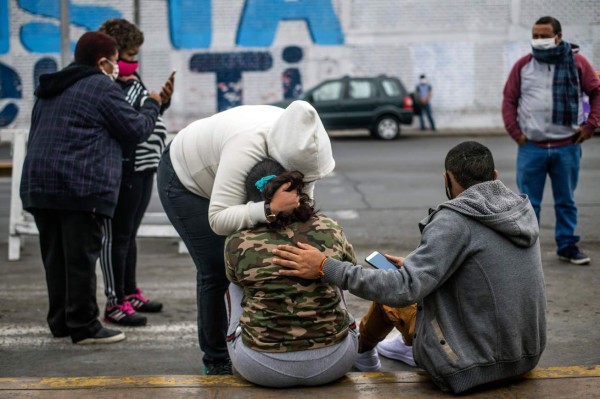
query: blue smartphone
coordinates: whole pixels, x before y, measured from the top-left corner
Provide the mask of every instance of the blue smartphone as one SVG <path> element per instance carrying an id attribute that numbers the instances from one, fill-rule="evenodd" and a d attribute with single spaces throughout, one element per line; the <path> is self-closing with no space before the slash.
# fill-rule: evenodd
<path id="1" fill-rule="evenodd" d="M 375 251 L 365 258 L 366 262 L 372 266 L 378 269 L 383 270 L 392 270 L 397 271 L 398 267 L 383 255 L 377 251 Z"/>

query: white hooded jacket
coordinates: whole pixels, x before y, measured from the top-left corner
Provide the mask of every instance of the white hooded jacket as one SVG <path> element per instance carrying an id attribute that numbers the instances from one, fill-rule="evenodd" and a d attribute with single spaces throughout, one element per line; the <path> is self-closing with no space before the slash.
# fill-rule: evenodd
<path id="1" fill-rule="evenodd" d="M 247 174 L 256 163 L 270 157 L 278 161 L 288 170 L 298 170 L 304 174 L 306 182 L 313 182 L 329 174 L 335 167 L 329 137 L 315 109 L 306 101 L 294 101 L 285 109 L 267 105 L 253 105 L 239 106 L 191 123 L 177 134 L 170 146 L 170 156 L 175 172 L 183 185 L 194 194 L 210 199 L 209 222 L 216 234 L 227 235 L 235 231 L 253 226 L 258 222 L 265 222 L 264 202 L 247 202 L 244 185 Z M 308 193 L 312 198 L 312 190 Z"/>

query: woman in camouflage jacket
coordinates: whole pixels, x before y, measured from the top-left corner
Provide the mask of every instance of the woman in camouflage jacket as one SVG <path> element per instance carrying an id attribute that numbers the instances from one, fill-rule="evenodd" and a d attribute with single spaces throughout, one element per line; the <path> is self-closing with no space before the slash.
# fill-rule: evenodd
<path id="1" fill-rule="evenodd" d="M 251 170 L 246 180 L 246 189 L 249 201 L 268 201 L 282 185 L 286 191 L 298 190 L 301 204 L 290 214 L 279 213 L 275 221 L 237 232 L 228 237 L 225 246 L 226 274 L 231 283 L 226 299 L 230 321 L 227 340 L 228 351 L 235 370 L 250 382 L 265 386 L 276 387 L 321 385 L 342 377 L 353 365 L 357 351 L 357 332 L 353 317 L 347 311 L 341 291 L 331 285 L 320 282 L 283 277 L 277 274 L 280 267 L 271 263 L 272 249 L 281 244 L 310 243 L 336 259 L 351 261 L 355 259 L 354 251 L 337 222 L 315 211 L 311 199 L 301 192 L 304 186 L 303 175 L 299 171 L 287 172 L 275 160 L 267 160 L 259 163 Z"/>

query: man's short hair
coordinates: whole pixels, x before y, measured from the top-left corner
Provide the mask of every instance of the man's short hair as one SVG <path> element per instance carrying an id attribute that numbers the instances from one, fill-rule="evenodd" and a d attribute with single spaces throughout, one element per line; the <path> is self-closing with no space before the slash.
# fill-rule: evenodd
<path id="1" fill-rule="evenodd" d="M 459 144 L 452 148 L 448 153 L 445 160 L 445 169 L 450 172 L 463 189 L 467 189 L 473 185 L 494 179 L 494 173 L 495 167 L 493 157 L 491 152 L 486 146 L 474 141 L 468 141 Z"/>
<path id="2" fill-rule="evenodd" d="M 535 25 L 541 25 L 548 24 L 552 25 L 553 29 L 553 30 L 556 35 L 561 33 L 562 31 L 561 25 L 559 21 L 555 18 L 550 16 L 546 16 L 539 18 L 535 23 Z"/>
<path id="3" fill-rule="evenodd" d="M 81 64 L 92 66 L 96 66 L 97 62 L 102 58 L 106 58 L 108 59 L 117 53 L 118 49 L 116 41 L 111 37 L 103 33 L 97 32 L 86 32 L 81 36 L 76 45 L 74 54 L 75 62 Z"/>

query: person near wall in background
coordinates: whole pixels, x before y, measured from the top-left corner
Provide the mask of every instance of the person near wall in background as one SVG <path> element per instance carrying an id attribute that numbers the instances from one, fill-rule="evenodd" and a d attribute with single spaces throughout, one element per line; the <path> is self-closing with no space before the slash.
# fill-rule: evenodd
<path id="1" fill-rule="evenodd" d="M 259 222 L 271 221 L 281 212 L 290 212 L 300 205 L 298 192 L 288 192 L 281 188 L 275 193 L 270 201 L 248 202 L 245 187 L 245 176 L 257 162 L 269 158 L 275 159 L 288 170 L 297 170 L 304 174 L 306 185 L 304 190 L 311 198 L 315 182 L 330 173 L 335 166 L 329 137 L 315 109 L 308 102 L 296 100 L 285 109 L 267 105 L 248 105 L 238 106 L 192 123 L 179 132 L 165 149 L 158 168 L 157 183 L 160 200 L 169 219 L 187 247 L 197 269 L 197 310 L 198 336 L 206 374 L 231 374 L 231 364 L 226 345 L 227 317 L 223 298 L 229 284 L 225 274 L 224 255 L 224 244 L 226 236 L 238 230 L 255 226 Z"/>
<path id="2" fill-rule="evenodd" d="M 162 311 L 162 303 L 147 299 L 138 286 L 136 273 L 137 263 L 137 250 L 136 235 L 151 198 L 155 173 L 166 141 L 167 129 L 161 116 L 169 105 L 174 86 L 173 76 L 165 84 L 160 93 L 162 104 L 152 135 L 142 143 L 128 143 L 123 145 L 122 177 L 117 204 L 113 219 L 104 219 L 103 230 L 103 245 L 100 258 L 101 269 L 103 274 L 107 299 L 103 321 L 126 326 L 145 326 L 148 319 L 137 312 L 153 313 Z M 144 41 L 144 35 L 135 25 L 124 19 L 116 18 L 105 21 L 98 30 L 114 38 L 119 46 L 119 75 L 117 82 L 122 89 L 126 99 L 134 108 L 140 110 L 150 95 L 137 72 L 138 64 L 136 57 Z"/>
<path id="3" fill-rule="evenodd" d="M 419 224 L 422 236 L 420 245 L 406 257 L 388 256 L 397 266 L 398 270 L 372 270 L 328 257 L 312 246 L 301 243 L 296 246 L 282 245 L 273 251 L 275 264 L 291 269 L 281 270 L 278 274 L 331 283 L 360 297 L 393 307 L 406 307 L 404 323 L 413 323 L 412 351 L 416 364 L 427 371 L 435 384 L 445 391 L 460 393 L 485 384 L 519 377 L 537 365 L 546 343 L 546 296 L 539 241 L 539 229 L 533 209 L 526 196 L 514 193 L 498 180 L 492 155 L 488 148 L 476 142 L 463 142 L 452 148 L 446 155 L 444 181 L 448 200 L 432 210 Z M 385 330 L 359 339 L 360 350 L 372 350 L 372 356 L 378 357 L 374 346 L 390 329 L 388 321 L 373 320 Z M 366 317 L 381 317 L 379 313 L 369 313 Z M 365 332 L 361 321 L 360 337 Z"/>
<path id="4" fill-rule="evenodd" d="M 432 96 L 432 87 L 427 78 L 426 75 L 422 74 L 419 79 L 419 83 L 417 85 L 415 89 L 415 98 L 418 103 L 420 127 L 421 130 L 426 130 L 424 118 L 424 113 L 427 117 L 431 130 L 435 131 L 436 129 L 434 120 L 432 115 L 431 104 L 430 104 Z"/>
<path id="5" fill-rule="evenodd" d="M 300 205 L 291 212 L 280 212 L 273 222 L 258 222 L 256 226 L 229 235 L 225 243 L 225 263 L 227 276 L 230 282 L 226 304 L 229 308 L 229 322 L 227 346 L 235 371 L 254 384 L 271 387 L 312 386 L 325 384 L 340 378 L 352 368 L 357 352 L 357 333 L 354 318 L 348 313 L 341 290 L 330 284 L 317 281 L 292 278 L 272 274 L 281 268 L 271 262 L 273 249 L 281 244 L 310 243 L 328 255 L 341 261 L 356 262 L 355 254 L 340 225 L 335 221 L 315 211 L 313 201 L 304 192 L 303 174 L 297 171 L 287 171 L 276 161 L 269 159 L 257 163 L 248 174 L 245 184 L 249 202 L 269 201 L 280 188 L 299 193 Z"/>
<path id="6" fill-rule="evenodd" d="M 552 188 L 556 221 L 555 228 L 555 240 L 559 259 L 579 265 L 590 264 L 590 258 L 577 247 L 580 237 L 575 235 L 578 219 L 578 213 L 575 201 L 575 192 L 578 182 L 583 142 L 591 137 L 595 129 L 600 126 L 600 80 L 591 65 L 578 51 L 579 46 L 563 41 L 560 21 L 550 16 L 537 19 L 532 29 L 532 53 L 520 58 L 513 67 L 505 85 L 502 106 L 502 114 L 505 127 L 510 135 L 518 144 L 517 167 L 517 184 L 521 192 L 529 196 L 539 221 L 546 176 L 550 176 Z M 590 111 L 586 121 L 583 117 L 583 94 L 588 94 Z"/>
<path id="7" fill-rule="evenodd" d="M 99 344 L 117 342 L 126 338 L 122 332 L 104 328 L 98 319 L 99 312 L 96 297 L 96 264 L 102 245 L 102 222 L 114 215 L 121 178 L 122 145 L 139 143 L 147 139 L 153 132 L 160 108 L 161 98 L 157 92 L 152 92 L 138 112 L 126 101 L 122 91 L 114 81 L 118 76 L 118 46 L 114 39 L 100 32 L 86 32 L 78 41 L 75 48 L 75 62 L 56 73 L 42 75 L 36 93 L 37 98 L 32 113 L 28 145 L 21 180 L 20 193 L 24 208 L 33 214 L 37 226 L 49 297 L 48 325 L 54 337 L 70 337 L 75 344 Z"/>

